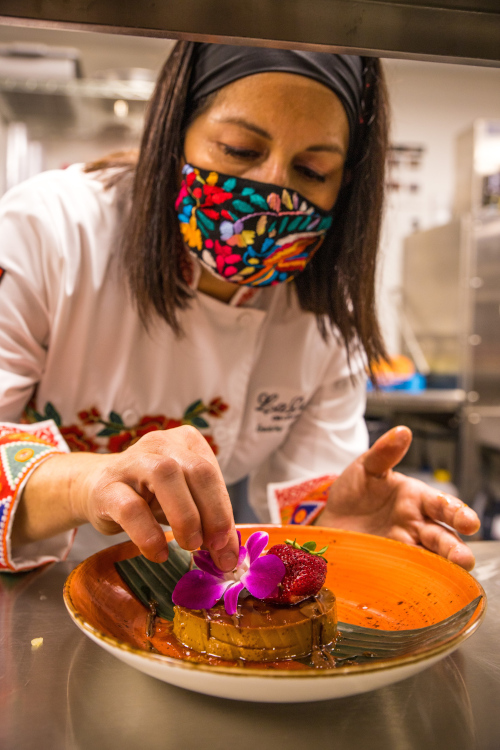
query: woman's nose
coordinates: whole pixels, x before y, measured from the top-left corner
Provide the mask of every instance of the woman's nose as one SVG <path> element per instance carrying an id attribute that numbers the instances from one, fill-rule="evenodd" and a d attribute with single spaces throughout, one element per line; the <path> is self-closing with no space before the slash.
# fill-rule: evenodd
<path id="1" fill-rule="evenodd" d="M 270 159 L 260 166 L 258 179 L 259 181 L 285 187 L 290 185 L 290 179 L 291 177 L 288 163 L 280 159 Z"/>

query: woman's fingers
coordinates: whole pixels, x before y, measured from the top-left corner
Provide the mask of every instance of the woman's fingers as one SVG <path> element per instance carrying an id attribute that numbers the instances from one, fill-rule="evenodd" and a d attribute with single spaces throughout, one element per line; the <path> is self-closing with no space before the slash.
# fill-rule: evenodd
<path id="1" fill-rule="evenodd" d="M 401 461 L 410 446 L 412 438 L 412 434 L 408 427 L 403 426 L 399 426 L 390 430 L 379 438 L 369 450 L 364 455 L 362 459 L 366 472 L 372 476 L 382 477 L 392 468 Z"/>
<path id="2" fill-rule="evenodd" d="M 239 548 L 229 496 L 217 461 L 207 442 L 196 429 L 188 427 L 183 427 L 163 432 L 154 432 L 145 436 L 121 456 L 115 471 L 115 481 L 127 483 L 140 495 L 150 502 L 157 501 L 164 513 L 179 544 L 186 549 L 195 549 L 203 544 L 210 552 L 214 561 L 222 570 L 227 571 L 235 566 Z"/>
<path id="3" fill-rule="evenodd" d="M 458 533 L 468 535 L 476 533 L 480 527 L 480 521 L 476 513 L 459 499 L 455 497 L 441 493 L 437 493 L 433 490 L 428 489 L 422 496 L 423 510 L 426 516 L 435 521 L 442 522 L 455 529 Z"/>
<path id="4" fill-rule="evenodd" d="M 420 524 L 418 529 L 421 544 L 428 549 L 459 565 L 469 571 L 473 569 L 475 562 L 474 556 L 469 547 L 450 531 L 436 523 L 429 521 L 425 521 Z"/>
<path id="5" fill-rule="evenodd" d="M 109 486 L 105 494 L 105 502 L 106 510 L 101 521 L 96 523 L 97 529 L 106 534 L 106 525 L 111 521 L 117 524 L 124 530 L 139 549 L 141 553 L 153 562 L 164 562 L 168 557 L 168 545 L 163 530 L 153 514 L 146 500 L 139 495 L 127 484 L 117 482 Z"/>
<path id="6" fill-rule="evenodd" d="M 211 553 L 215 563 L 223 570 L 229 570 L 236 566 L 239 544 L 235 530 L 231 504 L 224 482 L 217 468 L 204 458 L 193 452 L 176 456 L 175 454 L 159 462 L 152 475 L 151 489 L 163 509 L 175 536 L 181 546 L 191 550 L 196 549 L 203 544 Z"/>

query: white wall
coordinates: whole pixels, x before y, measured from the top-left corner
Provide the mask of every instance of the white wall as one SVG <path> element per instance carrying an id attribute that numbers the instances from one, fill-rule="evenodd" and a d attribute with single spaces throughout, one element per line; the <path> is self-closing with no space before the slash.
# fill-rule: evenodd
<path id="1" fill-rule="evenodd" d="M 417 222 L 421 230 L 447 222 L 451 215 L 455 175 L 455 140 L 457 135 L 470 127 L 474 119 L 482 117 L 500 120 L 500 70 L 470 66 L 393 60 L 386 60 L 384 64 L 387 76 L 392 108 L 392 143 L 422 144 L 426 149 L 418 179 L 423 188 L 416 196 L 394 193 L 389 194 L 382 247 L 379 290 L 379 308 L 388 347 L 393 354 L 399 351 L 400 343 L 395 302 L 401 279 L 402 241 L 404 236 L 412 231 L 412 225 Z"/>

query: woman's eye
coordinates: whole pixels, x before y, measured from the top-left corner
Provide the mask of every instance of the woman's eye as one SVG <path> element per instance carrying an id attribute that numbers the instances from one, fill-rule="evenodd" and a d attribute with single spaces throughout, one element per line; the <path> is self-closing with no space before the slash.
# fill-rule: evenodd
<path id="1" fill-rule="evenodd" d="M 257 158 L 259 156 L 259 152 L 251 149 L 243 149 L 235 148 L 226 144 L 220 144 L 224 154 L 235 158 L 244 159 L 248 159 L 248 160 Z"/>
<path id="2" fill-rule="evenodd" d="M 296 172 L 297 171 L 308 179 L 314 180 L 323 183 L 326 181 L 326 177 L 303 165 L 295 165 Z"/>

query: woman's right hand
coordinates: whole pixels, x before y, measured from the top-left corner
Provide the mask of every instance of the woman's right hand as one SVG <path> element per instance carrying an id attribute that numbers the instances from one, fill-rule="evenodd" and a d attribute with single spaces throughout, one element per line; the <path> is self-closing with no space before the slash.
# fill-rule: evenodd
<path id="1" fill-rule="evenodd" d="M 168 558 L 168 547 L 160 523 L 168 523 L 181 547 L 190 550 L 203 546 L 208 549 L 216 565 L 226 572 L 236 567 L 239 546 L 229 496 L 215 455 L 204 437 L 194 427 L 182 426 L 165 431 L 155 431 L 147 434 L 121 454 L 77 454 L 56 456 L 42 464 L 33 474 L 26 487 L 28 505 L 33 494 L 43 495 L 43 483 L 52 472 L 52 488 L 58 479 L 60 492 L 67 493 L 66 502 L 67 512 L 72 518 L 71 526 L 89 522 L 104 535 L 125 531 L 143 554 L 152 561 L 161 562 Z"/>

